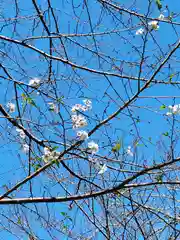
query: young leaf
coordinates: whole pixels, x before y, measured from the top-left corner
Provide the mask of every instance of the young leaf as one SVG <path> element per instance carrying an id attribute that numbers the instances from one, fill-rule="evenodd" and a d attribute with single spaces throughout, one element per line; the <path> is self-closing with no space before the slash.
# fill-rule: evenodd
<path id="1" fill-rule="evenodd" d="M 58 160 L 57 158 L 57 160 L 53 160 L 53 161 L 56 165 L 59 169 L 60 164 Z"/>
<path id="2" fill-rule="evenodd" d="M 116 145 L 112 148 L 112 152 L 118 152 L 119 151 L 121 147 L 121 143 L 120 142 L 116 143 Z"/>
<path id="3" fill-rule="evenodd" d="M 62 217 L 63 216 L 66 216 L 68 214 L 65 212 L 61 212 Z"/>
<path id="4" fill-rule="evenodd" d="M 166 107 L 164 104 L 160 106 L 160 110 L 164 110 Z"/>
<path id="5" fill-rule="evenodd" d="M 169 81 L 171 84 L 172 80 L 172 79 L 175 74 L 171 74 L 169 77 Z"/>
<path id="6" fill-rule="evenodd" d="M 163 179 L 163 173 L 159 174 L 156 178 L 156 180 L 160 183 L 162 183 Z"/>
<path id="7" fill-rule="evenodd" d="M 21 224 L 21 218 L 19 216 L 18 219 L 17 224 Z"/>
<path id="8" fill-rule="evenodd" d="M 156 4 L 159 10 L 161 10 L 162 6 L 161 0 L 156 0 Z"/>
<path id="9" fill-rule="evenodd" d="M 169 136 L 169 134 L 170 133 L 167 132 L 163 133 L 163 136 Z"/>
<path id="10" fill-rule="evenodd" d="M 59 147 L 58 146 L 54 146 L 52 149 L 52 151 L 54 151 L 58 149 Z"/>

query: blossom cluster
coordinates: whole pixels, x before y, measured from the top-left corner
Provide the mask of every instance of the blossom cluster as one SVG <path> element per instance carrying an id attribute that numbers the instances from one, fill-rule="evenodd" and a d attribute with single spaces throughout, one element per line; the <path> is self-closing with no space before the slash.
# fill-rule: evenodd
<path id="1" fill-rule="evenodd" d="M 21 139 L 23 140 L 22 144 L 22 148 L 23 152 L 27 154 L 28 153 L 30 148 L 29 149 L 29 145 L 24 142 L 26 137 L 26 135 L 24 131 L 22 129 L 16 128 L 16 131 Z"/>
<path id="2" fill-rule="evenodd" d="M 84 105 L 80 104 L 76 104 L 72 107 L 71 112 L 73 112 L 72 116 L 71 117 L 73 125 L 73 129 L 75 129 L 87 126 L 87 121 L 85 117 L 81 114 L 78 112 L 84 112 L 89 110 L 92 109 L 92 102 L 90 100 L 86 99 L 87 100 L 83 100 Z M 82 140 L 84 140 L 83 138 Z"/>
<path id="3" fill-rule="evenodd" d="M 71 117 L 71 118 L 73 125 L 73 129 L 82 128 L 80 127 L 85 127 L 87 125 L 87 121 L 85 117 L 83 115 L 79 114 L 73 114 Z"/>
<path id="4" fill-rule="evenodd" d="M 36 87 L 38 87 L 40 84 L 40 79 L 36 78 L 34 78 L 29 81 L 29 86 Z"/>
<path id="5" fill-rule="evenodd" d="M 180 104 L 178 104 L 173 106 L 171 105 L 168 106 L 169 110 L 170 111 L 165 114 L 168 116 L 170 116 L 174 114 L 175 115 L 176 114 L 180 114 Z"/>
<path id="6" fill-rule="evenodd" d="M 76 129 L 81 128 L 87 126 L 87 121 L 84 115 L 80 114 L 80 112 L 84 112 L 92 109 L 92 102 L 88 99 L 84 99 L 86 100 L 83 100 L 84 105 L 82 104 L 76 104 L 71 108 L 71 112 L 73 113 L 71 117 L 72 122 L 73 126 L 73 129 Z M 97 144 L 93 141 L 92 141 L 88 143 L 88 151 L 92 154 L 94 154 L 98 152 L 99 148 L 98 144 Z M 84 130 L 80 130 L 78 131 L 77 132 L 77 137 L 78 139 L 83 141 L 87 139 L 88 139 L 88 133 Z"/>
<path id="7" fill-rule="evenodd" d="M 76 104 L 72 107 L 71 112 L 73 113 L 71 117 L 72 122 L 73 126 L 73 129 L 76 129 L 81 128 L 87 126 L 87 121 L 84 115 L 83 115 L 79 113 L 84 112 L 92 109 L 92 103 L 90 100 L 86 99 L 84 100 L 83 101 L 84 105 L 80 104 Z M 99 148 L 98 144 L 93 141 L 89 141 L 91 142 L 88 142 L 87 147 L 88 152 L 92 154 L 92 155 L 96 154 L 99 150 Z M 88 133 L 84 130 L 80 130 L 75 134 L 77 134 L 77 138 L 82 141 L 87 140 L 88 138 Z M 99 170 L 98 173 L 99 174 L 103 174 L 106 170 L 107 172 L 107 167 L 105 163 L 103 166 L 98 165 Z"/>
<path id="8" fill-rule="evenodd" d="M 6 105 L 9 110 L 10 114 L 11 113 L 15 112 L 15 108 L 16 108 L 15 104 L 14 104 L 10 102 L 8 103 L 6 104 L 8 105 Z"/>
<path id="9" fill-rule="evenodd" d="M 159 21 L 155 20 L 148 22 L 148 30 L 158 30 L 159 28 Z M 141 35 L 145 33 L 145 28 L 141 28 L 136 31 L 136 35 Z M 162 14 L 160 14 L 158 18 L 160 20 L 164 20 L 165 18 L 166 17 Z"/>
<path id="10" fill-rule="evenodd" d="M 59 158 L 60 154 L 60 152 L 54 151 L 53 151 L 49 148 L 48 147 L 44 147 L 44 156 L 43 154 L 42 158 L 44 161 L 45 162 L 52 161 L 53 160 L 57 160 Z"/>

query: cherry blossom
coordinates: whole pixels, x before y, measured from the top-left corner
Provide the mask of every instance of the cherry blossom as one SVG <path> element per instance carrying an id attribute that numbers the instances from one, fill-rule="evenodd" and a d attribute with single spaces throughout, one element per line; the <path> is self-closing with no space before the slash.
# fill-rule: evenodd
<path id="1" fill-rule="evenodd" d="M 14 104 L 10 102 L 8 104 L 7 102 L 7 106 L 6 104 L 7 108 L 9 108 L 9 112 L 11 113 L 15 112 L 15 104 Z"/>

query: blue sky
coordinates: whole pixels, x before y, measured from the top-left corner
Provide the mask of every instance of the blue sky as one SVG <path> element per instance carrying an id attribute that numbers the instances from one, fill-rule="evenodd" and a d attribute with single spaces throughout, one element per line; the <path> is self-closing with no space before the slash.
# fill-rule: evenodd
<path id="1" fill-rule="evenodd" d="M 158 163 L 164 159 L 166 150 L 168 151 L 170 141 L 169 137 L 162 135 L 167 132 L 171 134 L 172 120 L 165 116 L 167 109 L 159 110 L 162 105 L 168 106 L 179 103 L 179 99 L 163 98 L 148 98 L 152 96 L 179 96 L 179 88 L 174 86 L 154 84 L 143 92 L 137 100 L 130 105 L 129 109 L 124 111 L 115 119 L 92 135 L 91 139 L 98 143 L 100 148 L 99 154 L 115 158 L 109 146 L 115 144 L 119 139 L 124 144 L 120 154 L 123 160 L 152 165 L 154 160 Z M 102 10 L 101 6 L 95 1 L 88 1 L 88 8 L 94 32 L 121 31 L 117 34 L 95 36 L 97 47 L 92 37 L 72 37 L 63 39 L 70 61 L 76 64 L 101 71 L 120 73 L 123 71 L 123 75 L 129 75 L 138 76 L 139 66 L 131 66 L 125 62 L 139 62 L 141 57 L 143 37 L 135 35 L 136 30 L 143 25 L 137 17 L 133 17 L 128 23 L 129 15 L 125 13 L 122 17 L 118 12 L 110 16 L 108 11 Z M 57 92 L 58 98 L 62 98 L 64 103 L 59 105 L 60 111 L 64 119 L 66 131 L 67 142 L 72 144 L 76 139 L 76 133 L 72 128 L 70 117 L 71 106 L 77 103 L 81 103 L 84 98 L 92 99 L 93 107 L 92 111 L 88 112 L 88 125 L 85 130 L 90 131 L 94 126 L 114 112 L 129 98 L 137 91 L 137 83 L 117 77 L 107 76 L 117 93 L 110 87 L 108 80 L 104 76 L 73 68 L 57 61 L 53 61 L 52 71 L 53 77 L 57 82 Z M 11 43 L 5 44 L 1 40 L 2 52 L 8 52 L 8 56 L 2 57 L 1 63 L 7 67 L 14 79 L 28 84 L 29 80 L 34 77 L 40 78 L 43 83 L 39 90 L 53 96 L 53 87 L 47 82 L 48 70 L 48 62 L 33 51 Z M 9 187 L 27 176 L 27 156 L 22 153 L 20 140 L 17 135 L 15 127 L 2 120 L 1 157 L 2 155 L 0 175 L 1 195 L 5 190 L 5 183 Z M 38 108 L 27 105 L 23 113 L 23 105 L 20 106 L 24 119 L 30 119 L 33 123 L 28 124 L 25 120 L 25 125 L 39 138 L 62 141 L 62 128 L 60 117 L 48 111 L 47 103 L 53 100 L 42 95 L 37 95 L 37 90 L 33 91 L 27 87 L 18 87 L 19 101 L 22 105 L 22 93 L 27 92 L 35 102 Z M 148 34 L 145 56 L 146 62 L 140 77 L 149 78 L 154 71 L 153 67 L 146 67 L 153 63 L 156 68 L 161 60 L 161 52 L 167 54 L 179 37 L 179 26 L 171 26 L 161 21 L 159 30 Z M 59 30 L 61 34 L 87 33 L 91 32 L 87 12 L 80 0 L 74 1 L 74 11 L 71 3 L 55 0 L 51 3 L 56 10 Z M 34 36 L 46 35 L 41 24 L 35 24 L 32 32 L 33 20 L 26 20 L 22 19 L 16 26 L 16 33 L 14 33 L 14 23 L 4 27 L 4 21 L 0 21 L 1 34 L 17 40 L 21 40 Z M 75 206 L 70 212 L 68 204 L 50 204 L 50 211 L 55 214 L 55 219 L 60 221 L 64 219 L 63 213 L 66 212 L 75 222 L 75 229 L 71 220 L 64 221 L 64 225 L 68 224 L 72 230 L 83 234 L 89 226 Z M 34 196 L 59 196 L 64 195 L 65 191 L 48 178 L 47 174 L 41 174 L 38 178 L 33 180 L 33 190 Z M 2 79 L 0 101 L 5 106 L 8 101 L 16 102 L 13 84 Z M 172 58 L 156 78 L 162 80 L 179 71 L 178 62 Z M 41 227 L 34 216 L 27 209 L 33 231 L 42 239 L 51 239 Z M 75 171 L 79 171 L 79 165 L 83 176 L 89 175 L 90 168 L 87 162 L 68 160 L 68 165 Z M 31 1 L 19 1 L 20 16 L 34 16 L 35 12 Z M 7 2 L 1 3 L 2 14 L 6 18 L 14 18 L 16 13 L 14 3 L 6 7 Z M 27 42 L 46 52 L 49 52 L 49 39 L 40 39 Z M 167 17 L 166 4 L 171 12 L 176 13 L 180 6 L 179 1 L 164 1 L 162 11 Z M 147 13 L 148 1 L 139 0 L 130 9 L 143 14 Z M 52 55 L 65 58 L 65 53 L 58 39 L 53 41 L 56 49 L 53 49 Z M 136 154 L 133 159 L 127 157 L 124 153 L 127 146 L 134 146 L 137 140 L 140 145 L 134 150 Z M 117 175 L 117 181 L 122 181 L 125 176 L 108 171 L 105 175 L 106 185 L 108 187 L 108 180 Z M 27 184 L 14 195 L 17 197 L 29 197 L 29 185 Z M 155 4 L 152 4 L 151 12 L 148 16 L 157 18 L 160 13 Z M 69 174 L 64 169 L 53 170 L 61 177 L 69 178 Z M 34 155 L 42 156 L 43 149 L 34 145 Z M 133 1 L 119 1 L 119 5 L 129 8 Z M 56 31 L 53 21 L 48 22 L 48 13 L 45 18 L 50 27 L 52 33 Z M 129 116 L 130 111 L 137 124 L 139 134 L 142 138 L 138 136 L 132 120 Z M 4 231 L 0 235 L 2 239 L 16 239 Z M 37 2 L 44 11 L 47 7 L 47 3 L 41 0 Z M 69 239 L 57 232 L 52 232 L 57 239 Z M 95 207 L 97 214 L 101 215 L 103 211 L 98 202 Z M 75 192 L 75 187 L 68 180 L 67 183 L 69 191 Z M 47 216 L 45 204 L 40 206 L 40 211 Z M 48 124 L 41 128 L 41 133 L 36 129 L 37 124 Z M 87 46 L 92 51 L 82 50 L 80 45 Z M 178 148 L 179 144 L 177 139 L 175 154 L 179 155 Z M 10 206 L 3 207 L 2 212 L 7 213 Z M 97 233 L 94 239 L 103 239 L 102 235 Z M 94 53 L 97 49 L 102 58 L 98 58 Z M 93 174 L 97 173 L 97 169 L 92 169 Z M 88 211 L 88 207 L 83 203 L 84 208 Z M 179 16 L 173 20 L 179 22 Z M 101 178 L 97 177 L 97 181 L 101 183 Z M 5 75 L 1 68 L 0 75 Z M 180 51 L 178 49 L 176 54 L 177 58 Z M 78 40 L 79 46 L 73 42 Z M 177 75 L 173 80 L 179 80 Z M 17 111 L 12 116 L 17 117 Z M 176 122 L 177 131 L 178 133 L 178 122 Z M 76 185 L 78 180 L 73 179 Z M 22 239 L 28 239 L 23 236 L 22 232 Z M 158 44 L 156 46 L 153 37 Z M 87 144 L 81 145 L 86 148 Z M 27 205 L 33 209 L 34 206 Z M 78 219 L 74 218 L 76 214 Z M 54 121 L 57 125 L 53 125 Z"/>

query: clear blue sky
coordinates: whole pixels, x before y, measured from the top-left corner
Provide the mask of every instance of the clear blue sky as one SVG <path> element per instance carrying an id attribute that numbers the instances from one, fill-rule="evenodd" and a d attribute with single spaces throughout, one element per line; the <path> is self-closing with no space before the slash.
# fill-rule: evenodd
<path id="1" fill-rule="evenodd" d="M 73 104 L 82 102 L 84 98 L 92 99 L 93 110 L 88 113 L 89 123 L 86 130 L 90 131 L 97 123 L 117 110 L 128 98 L 124 86 L 129 81 L 114 77 L 108 77 L 119 95 L 118 97 L 110 87 L 105 77 L 76 69 L 74 72 L 70 66 L 54 61 L 52 69 L 56 74 L 58 98 L 62 97 L 67 109 L 61 106 L 61 112 L 65 120 L 67 139 L 69 143 L 77 138 L 71 127 L 68 112 Z M 109 56 L 116 59 L 115 65 L 123 70 L 123 75 L 133 75 L 138 76 L 138 67 L 131 68 L 121 61 L 135 62 L 140 60 L 137 50 L 142 51 L 142 37 L 135 35 L 136 30 L 142 25 L 137 17 L 132 17 L 132 26 L 135 30 L 127 31 L 127 27 L 104 11 L 96 1 L 88 1 L 88 7 L 94 32 L 102 32 L 112 30 L 124 30 L 118 34 L 114 34 L 95 37 L 98 44 L 98 50 L 105 55 L 104 62 L 101 58 L 100 66 L 97 56 L 78 47 L 69 40 L 64 40 L 69 59 L 76 64 L 103 71 L 120 73 L 107 60 Z M 180 103 L 179 99 L 162 98 L 158 99 L 140 98 L 128 108 L 134 117 L 139 119 L 139 133 L 143 141 L 138 140 L 140 145 L 136 150 L 139 159 L 132 159 L 143 165 L 145 160 L 150 166 L 155 158 L 159 163 L 164 155 L 164 147 L 159 143 L 163 141 L 167 147 L 169 139 L 162 134 L 170 131 L 170 121 L 164 116 L 167 110 L 161 110 L 159 106 Z M 27 172 L 22 167 L 28 160 L 27 156 L 22 153 L 15 127 L 2 120 L 1 138 L 0 143 L 1 148 L 0 189 L 1 195 L 5 190 L 4 184 L 10 187 L 27 176 Z M 47 78 L 48 65 L 46 61 L 33 51 L 13 44 L 3 45 L 4 41 L 0 41 L 1 51 L 8 51 L 9 57 L 1 58 L 1 63 L 8 68 L 14 79 L 28 83 L 30 78 L 37 77 L 43 80 Z M 99 144 L 100 149 L 99 153 L 103 155 L 110 155 L 111 149 L 105 146 L 115 142 L 119 139 L 123 140 L 124 150 L 128 145 L 132 147 L 137 136 L 132 120 L 126 115 L 130 113 L 126 109 L 109 127 L 98 130 L 91 138 Z M 61 34 L 86 33 L 91 32 L 86 11 L 81 6 L 82 1 L 78 0 L 74 1 L 75 11 L 73 11 L 72 6 L 64 1 L 52 0 L 52 5 L 57 11 L 59 21 L 58 26 Z M 58 116 L 48 112 L 47 107 L 49 101 L 35 91 L 30 94 L 39 108 L 27 107 L 23 117 L 39 124 L 49 124 L 42 128 L 45 139 L 59 140 L 58 134 L 62 133 L 62 127 L 52 125 L 52 121 L 56 122 L 60 121 Z M 168 53 L 170 45 L 177 41 L 179 34 L 179 26 L 174 26 L 176 34 L 173 27 L 161 21 L 159 30 L 149 35 L 145 55 L 148 64 L 158 64 L 160 52 Z M 41 36 L 43 27 L 41 23 L 34 27 L 34 32 L 30 31 L 33 21 L 21 20 L 16 27 L 16 33 L 13 33 L 14 25 L 3 26 L 5 22 L 0 20 L 1 34 L 14 39 L 21 40 L 33 36 Z M 50 181 L 46 175 L 41 174 L 37 179 L 33 180 L 33 186 L 34 196 L 51 196 L 64 195 L 64 191 Z M 154 85 L 142 93 L 139 97 L 160 96 L 179 96 L 179 88 L 166 85 Z M 12 84 L 2 78 L 1 85 L 0 103 L 4 105 L 9 101 L 14 101 L 14 89 Z M 76 206 L 72 211 L 68 210 L 68 204 L 49 204 L 49 208 L 55 215 L 56 219 L 60 221 L 64 218 L 62 212 L 66 212 L 73 220 L 76 213 Z M 51 239 L 40 225 L 34 215 L 29 214 L 33 231 L 42 239 L 47 240 Z M 32 16 L 36 14 L 31 1 L 20 0 L 18 4 L 21 11 L 21 16 Z M 6 18 L 14 18 L 16 13 L 14 4 L 9 4 L 5 1 L 1 3 L 2 15 Z M 172 66 L 163 68 L 163 74 L 159 74 L 155 77 L 161 80 L 166 76 L 177 73 L 179 64 L 172 60 L 168 63 Z M 130 9 L 142 14 L 146 14 L 148 1 L 140 0 Z M 163 12 L 167 4 L 171 12 L 177 13 L 180 8 L 180 2 L 163 0 Z M 75 230 L 84 233 L 86 228 L 84 218 L 78 213 L 75 223 Z M 71 40 L 78 40 L 80 44 L 86 45 L 96 52 L 96 47 L 92 38 L 71 38 Z M 47 39 L 39 39 L 31 43 L 43 51 L 48 51 L 49 43 Z M 28 184 L 15 194 L 16 197 L 29 197 Z M 160 13 L 154 3 L 149 17 L 158 17 Z M 3 230 L 0 234 L 0 239 L 16 239 Z M 54 56 L 64 56 L 61 44 L 55 43 L 59 47 L 58 52 L 53 51 Z M 135 81 L 131 86 L 132 91 L 127 87 L 130 98 L 137 89 L 137 85 Z M 147 72 L 147 68 L 143 68 L 141 77 L 149 78 L 153 72 Z M 129 8 L 133 1 L 117 1 L 122 6 Z M 80 162 L 82 169 L 82 174 L 87 175 L 87 163 Z M 42 86 L 42 90 L 50 93 L 51 86 L 47 83 Z M 46 1 L 39 0 L 38 3 L 44 11 L 47 6 Z M 32 131 L 38 138 L 42 137 L 31 123 Z M 57 239 L 69 239 L 58 233 L 54 233 Z M 94 239 L 100 240 L 104 238 L 98 232 Z M 74 231 L 72 222 L 68 219 L 66 223 Z M 1 211 L 7 214 L 9 206 L 3 207 Z M 45 204 L 40 207 L 42 214 L 46 212 Z M 78 166 L 69 162 L 69 166 L 76 170 Z M 63 167 L 60 173 L 69 178 Z M 97 203 L 96 210 L 100 215 L 102 211 Z M 51 31 L 55 33 L 55 26 L 51 22 Z M 155 45 L 152 36 L 157 40 L 159 48 Z M 104 175 L 108 179 L 112 175 L 108 172 Z M 23 90 L 18 89 L 19 98 Z M 73 192 L 73 185 L 68 189 Z M 116 17 L 121 18 L 117 11 Z M 179 22 L 179 16 L 174 20 Z M 0 74 L 4 76 L 2 68 Z M 126 15 L 126 24 L 129 15 Z M 113 20 L 118 23 L 116 27 Z M 148 141 L 151 137 L 152 144 Z M 33 210 L 34 206 L 28 205 Z M 164 15 L 168 15 L 167 10 Z M 178 147 L 176 152 L 178 156 Z M 128 161 L 133 161 L 127 158 Z"/>

